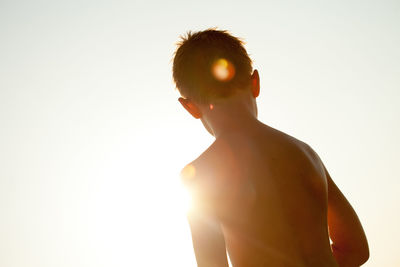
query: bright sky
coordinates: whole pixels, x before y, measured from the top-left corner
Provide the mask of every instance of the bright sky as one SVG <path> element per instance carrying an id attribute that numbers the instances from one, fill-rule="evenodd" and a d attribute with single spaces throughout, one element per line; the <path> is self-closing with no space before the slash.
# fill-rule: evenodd
<path id="1" fill-rule="evenodd" d="M 179 105 L 171 76 L 171 61 L 178 37 L 187 31 L 217 26 L 245 39 L 247 49 L 260 73 L 262 90 L 259 99 L 259 118 L 267 124 L 309 143 L 320 155 L 333 178 L 353 205 L 362 221 L 370 244 L 371 258 L 365 266 L 400 266 L 399 246 L 400 230 L 399 199 L 400 73 L 400 1 L 369 1 L 176 1 L 38 1 L 0 0 L 0 266 L 14 267 L 167 266 L 195 266 L 188 226 L 185 219 L 179 177 L 181 168 L 200 154 L 213 140 L 196 120 L 192 119 Z"/>

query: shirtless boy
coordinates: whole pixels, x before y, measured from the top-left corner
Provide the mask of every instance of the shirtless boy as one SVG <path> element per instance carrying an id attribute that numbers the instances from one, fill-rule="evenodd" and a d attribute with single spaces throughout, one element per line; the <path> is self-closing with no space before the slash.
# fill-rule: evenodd
<path id="1" fill-rule="evenodd" d="M 288 266 L 361 266 L 369 257 L 369 248 L 362 226 L 354 210 L 334 182 L 316 152 L 308 144 L 258 121 L 256 100 L 260 90 L 259 73 L 252 69 L 252 63 L 240 40 L 226 32 L 212 29 L 188 34 L 178 45 L 173 64 L 173 77 L 182 97 L 178 100 L 192 116 L 201 120 L 207 131 L 215 137 L 214 143 L 201 155 L 182 170 L 182 178 L 192 194 L 194 205 L 188 217 L 198 267 L 228 267 L 227 252 L 234 267 Z"/>

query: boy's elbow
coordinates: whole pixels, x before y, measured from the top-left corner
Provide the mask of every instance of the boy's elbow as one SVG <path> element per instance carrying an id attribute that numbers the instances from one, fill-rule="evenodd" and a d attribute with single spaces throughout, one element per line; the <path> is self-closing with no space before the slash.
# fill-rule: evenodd
<path id="1" fill-rule="evenodd" d="M 352 264 L 348 266 L 360 266 L 367 262 L 367 261 L 369 258 L 369 250 L 364 251 L 355 253 L 354 253 L 351 255 L 348 256 L 351 257 L 350 261 Z M 347 266 L 346 264 L 345 266 Z"/>
<path id="2" fill-rule="evenodd" d="M 367 248 L 348 251 L 340 251 L 340 252 L 336 250 L 336 254 L 335 252 L 334 255 L 339 264 L 339 266 L 360 266 L 367 262 L 369 258 L 369 251 L 368 246 Z"/>
<path id="3" fill-rule="evenodd" d="M 360 266 L 367 262 L 369 258 L 369 250 L 365 250 L 367 251 L 360 252 L 357 254 L 353 255 L 354 259 L 355 266 Z"/>
<path id="4" fill-rule="evenodd" d="M 360 262 L 360 265 L 364 264 L 369 258 L 370 256 L 370 254 L 368 242 L 365 236 L 364 235 L 364 239 L 362 243 L 362 244 L 358 250 L 358 254 Z"/>
<path id="5" fill-rule="evenodd" d="M 370 254 L 368 245 L 366 242 L 366 244 L 357 248 L 343 250 L 338 248 L 333 245 L 332 247 L 334 255 L 339 264 L 339 266 L 360 266 L 364 264 L 364 263 L 368 261 Z"/>
<path id="6" fill-rule="evenodd" d="M 364 264 L 369 259 L 370 255 L 368 244 L 367 244 L 360 254 L 359 257 L 360 261 L 360 265 Z"/>

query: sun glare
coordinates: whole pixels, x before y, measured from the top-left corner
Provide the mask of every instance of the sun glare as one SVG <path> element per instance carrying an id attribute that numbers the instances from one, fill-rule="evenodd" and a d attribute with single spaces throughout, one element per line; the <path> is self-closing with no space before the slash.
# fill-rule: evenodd
<path id="1" fill-rule="evenodd" d="M 179 212 L 187 213 L 191 210 L 192 206 L 192 199 L 190 193 L 187 189 L 182 183 L 180 187 L 177 191 L 177 196 L 179 203 L 177 206 L 179 210 Z"/>
<path id="2" fill-rule="evenodd" d="M 216 60 L 213 65 L 212 68 L 212 72 L 214 76 L 217 80 L 225 82 L 229 81 L 233 78 L 235 74 L 235 70 L 234 66 L 231 62 L 226 59 L 222 58 Z"/>
<path id="3" fill-rule="evenodd" d="M 189 164 L 185 166 L 181 173 L 181 177 L 185 182 L 189 180 L 193 179 L 196 173 L 195 167 L 191 164 Z"/>
<path id="4" fill-rule="evenodd" d="M 192 180 L 193 180 L 196 174 L 196 170 L 194 166 L 191 164 L 189 164 L 185 166 L 181 172 L 180 177 L 181 175 L 181 189 L 179 193 L 179 197 L 181 198 L 182 202 L 182 208 L 185 212 L 189 212 L 192 206 L 192 201 L 190 193 L 186 185 Z"/>

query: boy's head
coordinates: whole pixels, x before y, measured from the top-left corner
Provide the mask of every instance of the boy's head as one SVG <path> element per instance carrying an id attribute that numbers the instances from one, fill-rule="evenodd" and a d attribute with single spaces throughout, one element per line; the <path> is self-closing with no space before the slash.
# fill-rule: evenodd
<path id="1" fill-rule="evenodd" d="M 183 97 L 199 104 L 209 104 L 215 100 L 226 98 L 234 94 L 236 90 L 247 89 L 251 82 L 252 70 L 252 62 L 243 46 L 243 42 L 239 39 L 231 35 L 227 31 L 223 31 L 212 29 L 186 34 L 178 44 L 173 63 L 173 77 L 177 88 Z"/>

